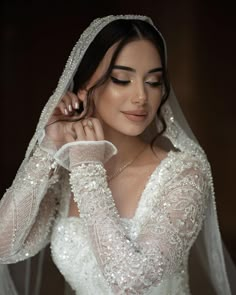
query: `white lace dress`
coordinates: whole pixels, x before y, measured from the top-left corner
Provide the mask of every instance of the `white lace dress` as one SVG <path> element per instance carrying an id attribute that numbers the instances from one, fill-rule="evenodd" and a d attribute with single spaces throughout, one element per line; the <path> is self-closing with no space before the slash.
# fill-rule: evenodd
<path id="1" fill-rule="evenodd" d="M 190 294 L 188 279 L 188 259 L 189 251 L 195 240 L 201 228 L 209 198 L 210 171 L 206 159 L 197 153 L 171 151 L 155 170 L 150 177 L 142 194 L 133 219 L 123 219 L 119 217 L 107 182 L 105 170 L 101 162 L 90 160 L 86 163 L 78 162 L 71 170 L 70 174 L 62 173 L 58 180 L 57 172 L 51 177 L 51 169 L 52 159 L 43 151 L 38 148 L 23 170 L 19 172 L 12 186 L 6 193 L 0 204 L 0 214 L 3 218 L 0 227 L 0 263 L 13 263 L 34 255 L 50 241 L 53 260 L 67 281 L 78 295 L 97 294 Z M 74 217 L 67 217 L 69 204 L 70 186 L 80 209 L 80 218 Z"/>

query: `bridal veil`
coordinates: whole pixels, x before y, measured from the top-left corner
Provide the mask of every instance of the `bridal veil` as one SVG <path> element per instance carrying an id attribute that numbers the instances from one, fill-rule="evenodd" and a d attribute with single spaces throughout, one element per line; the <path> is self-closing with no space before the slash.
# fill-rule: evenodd
<path id="1" fill-rule="evenodd" d="M 211 195 L 203 227 L 191 251 L 191 259 L 192 263 L 190 273 L 190 281 L 193 286 L 192 289 L 193 294 L 198 294 L 196 287 L 195 278 L 195 274 L 199 274 L 201 268 L 201 273 L 205 273 L 205 279 L 208 285 L 215 290 L 214 294 L 225 295 L 236 294 L 236 288 L 235 283 L 236 275 L 235 267 L 223 243 L 220 233 L 216 209 L 213 182 L 211 180 Z M 68 89 L 71 89 L 73 82 L 73 78 L 80 63 L 90 44 L 99 32 L 108 24 L 113 21 L 120 19 L 136 19 L 148 22 L 155 27 L 152 21 L 149 17 L 137 15 L 121 15 L 115 16 L 111 15 L 106 17 L 95 19 L 83 33 L 74 47 L 69 57 L 64 70 L 53 95 L 49 99 L 43 110 L 34 135 L 28 147 L 25 158 L 20 167 L 19 171 L 24 167 L 32 153 L 38 140 L 54 109 Z M 185 150 L 196 148 L 201 152 L 203 157 L 207 157 L 200 146 L 182 112 L 172 88 L 170 94 L 161 111 L 167 124 L 166 136 L 170 139 L 173 145 L 177 148 Z M 11 279 L 7 266 L 0 264 L 0 295 L 16 295 L 17 292 Z M 30 259 L 25 261 L 24 270 L 25 295 L 31 294 L 28 289 L 30 270 Z M 35 287 L 34 295 L 38 295 L 43 261 L 43 249 L 38 260 L 38 282 Z M 191 273 L 193 273 L 193 277 L 191 280 Z"/>

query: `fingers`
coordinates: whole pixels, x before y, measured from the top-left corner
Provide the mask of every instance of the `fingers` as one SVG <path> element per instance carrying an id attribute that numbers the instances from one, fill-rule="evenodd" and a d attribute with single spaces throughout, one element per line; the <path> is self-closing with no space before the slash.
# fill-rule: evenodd
<path id="1" fill-rule="evenodd" d="M 72 122 L 66 122 L 68 123 L 64 124 L 64 131 L 63 131 L 66 137 L 66 142 L 75 141 L 76 139 L 76 134 L 74 129 L 73 126 L 74 123 Z"/>
<path id="2" fill-rule="evenodd" d="M 86 136 L 84 128 L 82 124 L 82 121 L 78 121 L 74 123 L 73 124 L 73 129 L 75 133 L 75 140 L 79 140 L 83 141 L 86 140 Z"/>
<path id="3" fill-rule="evenodd" d="M 73 124 L 73 128 L 75 132 L 76 136 L 76 140 L 82 140 L 93 141 L 104 140 L 104 135 L 102 127 L 98 119 L 94 118 L 90 118 L 80 121 L 76 122 Z"/>
<path id="4" fill-rule="evenodd" d="M 79 98 L 77 95 L 71 92 L 69 92 L 71 95 L 72 103 L 72 107 L 76 110 L 80 109 L 79 108 L 80 103 Z"/>
<path id="5" fill-rule="evenodd" d="M 76 140 L 81 141 L 96 141 L 97 139 L 97 137 L 94 129 L 93 126 L 92 122 L 87 119 L 84 120 L 75 122 L 73 125 L 73 128 L 75 132 L 76 136 Z"/>
<path id="6" fill-rule="evenodd" d="M 79 102 L 79 97 L 75 94 L 73 92 L 67 91 L 58 105 L 58 107 L 63 115 L 71 115 L 73 114 L 75 110 L 79 109 L 79 105 L 80 101 Z"/>
<path id="7" fill-rule="evenodd" d="M 82 121 L 82 125 L 84 130 L 84 132 L 86 136 L 86 140 L 90 140 L 95 141 L 97 140 L 97 138 L 94 128 L 94 124 L 93 126 L 92 120 L 88 119 L 86 119 Z"/>
<path id="8" fill-rule="evenodd" d="M 79 100 L 78 96 L 75 93 L 68 91 L 67 92 L 64 96 L 62 100 L 64 103 L 66 107 L 67 111 L 71 113 L 74 110 L 79 108 Z"/>
<path id="9" fill-rule="evenodd" d="M 61 101 L 58 106 L 59 110 L 60 108 L 61 114 L 66 115 L 70 114 L 69 113 L 67 107 L 63 101 Z"/>
<path id="10" fill-rule="evenodd" d="M 89 118 L 89 120 L 91 120 L 93 125 L 94 131 L 96 135 L 97 140 L 104 140 L 104 134 L 102 126 L 100 122 L 97 118 Z"/>

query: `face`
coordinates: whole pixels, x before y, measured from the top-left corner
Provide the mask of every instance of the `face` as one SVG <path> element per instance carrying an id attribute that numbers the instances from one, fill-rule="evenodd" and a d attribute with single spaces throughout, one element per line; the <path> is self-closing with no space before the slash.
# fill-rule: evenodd
<path id="1" fill-rule="evenodd" d="M 121 51 L 116 60 L 109 79 L 105 84 L 96 89 L 94 97 L 95 112 L 95 116 L 101 120 L 105 133 L 111 129 L 129 136 L 136 136 L 141 134 L 153 120 L 160 105 L 162 93 L 162 66 L 160 56 L 154 45 L 149 40 L 138 40 L 128 43 Z M 108 51 L 87 85 L 88 88 L 94 84 L 105 72 L 109 65 L 117 44 L 114 44 Z"/>

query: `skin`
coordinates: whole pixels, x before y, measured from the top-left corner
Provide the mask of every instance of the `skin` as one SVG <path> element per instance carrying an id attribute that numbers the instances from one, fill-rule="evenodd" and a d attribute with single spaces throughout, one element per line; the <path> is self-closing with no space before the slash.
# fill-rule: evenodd
<path id="1" fill-rule="evenodd" d="M 108 175 L 110 175 L 125 163 L 129 161 L 142 150 L 144 150 L 135 161 L 110 182 L 109 186 L 112 192 L 113 197 L 121 217 L 131 218 L 135 213 L 141 193 L 149 176 L 160 162 L 166 155 L 167 152 L 158 147 L 153 151 L 148 144 L 143 142 L 139 136 L 149 125 L 153 120 L 160 105 L 162 93 L 162 86 L 160 85 L 162 72 L 159 70 L 162 66 L 160 57 L 158 51 L 150 41 L 146 40 L 138 40 L 130 42 L 123 48 L 118 56 L 111 74 L 111 79 L 97 89 L 94 96 L 95 111 L 93 116 L 77 122 L 58 122 L 48 126 L 45 132 L 56 142 L 58 147 L 64 143 L 81 140 L 101 140 L 105 139 L 113 143 L 118 148 L 118 154 L 112 157 L 105 166 Z M 73 117 L 75 108 L 78 108 L 79 103 L 86 105 L 86 99 L 87 91 L 104 73 L 107 69 L 110 63 L 112 55 L 117 45 L 116 43 L 109 49 L 85 88 L 80 90 L 77 95 L 69 92 L 65 95 L 52 116 L 49 123 L 54 122 L 59 116 L 68 116 Z M 77 206 L 71 197 L 69 215 L 77 216 L 79 215 Z M 116 68 L 121 66 L 129 67 L 129 70 L 121 68 Z M 125 84 L 117 83 L 117 79 L 120 81 L 126 81 Z"/>

